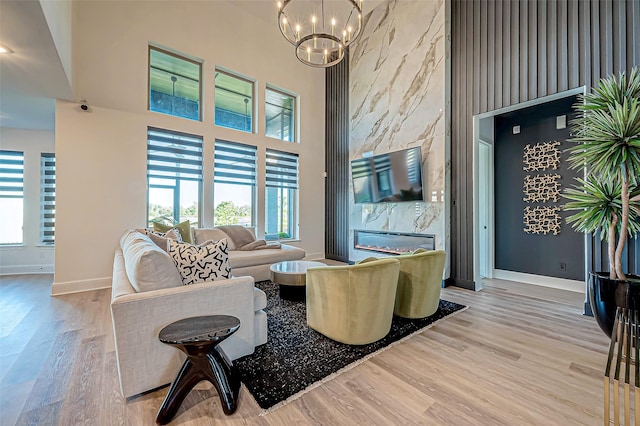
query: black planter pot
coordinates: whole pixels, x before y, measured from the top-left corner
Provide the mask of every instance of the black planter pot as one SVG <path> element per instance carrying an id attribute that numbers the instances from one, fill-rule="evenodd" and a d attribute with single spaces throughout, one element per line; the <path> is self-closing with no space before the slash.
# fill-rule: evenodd
<path id="1" fill-rule="evenodd" d="M 626 280 L 609 279 L 609 272 L 593 272 L 589 274 L 588 290 L 591 306 L 594 316 L 599 326 L 607 336 L 611 337 L 615 316 L 616 308 L 620 307 L 638 310 L 640 307 L 640 277 L 636 275 L 628 275 Z"/>

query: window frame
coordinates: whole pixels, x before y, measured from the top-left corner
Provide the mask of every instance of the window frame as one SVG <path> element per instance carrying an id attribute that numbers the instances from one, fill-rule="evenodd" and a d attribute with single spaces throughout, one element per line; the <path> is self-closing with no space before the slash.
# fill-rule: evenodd
<path id="1" fill-rule="evenodd" d="M 56 160 L 55 153 L 48 153 L 42 152 L 40 155 L 40 225 L 39 240 L 40 244 L 50 246 L 55 245 L 55 217 L 56 195 Z M 53 169 L 47 169 L 47 162 L 53 164 Z M 52 216 L 47 217 L 47 210 L 53 210 Z M 47 232 L 51 232 L 50 242 L 47 238 Z M 52 192 L 52 200 L 47 200 L 47 197 L 51 197 Z M 48 170 L 52 170 L 54 173 L 47 173 Z M 47 206 L 53 206 L 53 208 L 47 208 Z M 47 178 L 47 176 L 52 176 L 52 178 Z M 51 191 L 47 189 L 54 189 Z"/>
<path id="2" fill-rule="evenodd" d="M 214 126 L 250 134 L 257 134 L 257 122 L 258 118 L 257 107 L 257 91 L 256 89 L 257 81 L 255 80 L 232 71 L 221 67 L 215 67 L 214 72 L 214 98 L 213 102 L 214 106 L 214 115 L 213 122 Z M 243 81 L 251 85 L 251 108 L 249 109 L 251 112 L 251 130 L 242 130 L 232 127 L 221 125 L 216 122 L 216 92 L 218 87 L 215 81 L 217 72 L 230 77 Z M 221 89 L 225 91 L 229 89 Z M 238 95 L 247 96 L 242 94 Z"/>
<path id="3" fill-rule="evenodd" d="M 204 166 L 204 140 L 203 136 L 172 130 L 160 128 L 148 125 L 147 130 L 146 174 L 147 184 L 146 195 L 147 199 L 146 206 L 146 222 L 148 225 L 152 223 L 149 213 L 150 202 L 149 197 L 149 192 L 151 188 L 162 189 L 168 189 L 173 191 L 173 209 L 172 216 L 174 221 L 180 222 L 180 187 L 179 183 L 182 181 L 194 181 L 198 183 L 198 199 L 197 224 L 199 227 L 202 222 L 202 207 L 204 180 L 203 170 Z M 198 139 L 200 142 L 199 152 L 200 158 L 199 170 L 199 177 L 198 179 L 156 175 L 157 176 L 150 176 L 149 149 L 150 132 L 155 132 L 188 138 Z M 150 178 L 165 179 L 175 179 L 174 186 L 169 185 L 151 184 Z"/>
<path id="4" fill-rule="evenodd" d="M 299 95 L 284 90 L 271 85 L 267 84 L 265 88 L 265 137 L 267 137 L 289 143 L 299 143 L 298 130 L 299 125 L 298 120 L 299 115 L 298 110 L 299 99 Z M 292 140 L 286 140 L 279 138 L 267 134 L 267 123 L 268 117 L 266 112 L 267 98 L 267 92 L 269 91 L 274 92 L 281 95 L 289 97 L 293 99 L 293 107 L 292 109 L 293 117 L 292 121 L 293 129 L 289 131 L 292 136 Z"/>
<path id="5" fill-rule="evenodd" d="M 288 211 L 288 217 L 290 236 L 289 238 L 282 238 L 278 237 L 277 239 L 294 240 L 299 238 L 299 193 L 300 187 L 299 183 L 300 179 L 300 155 L 297 153 L 267 148 L 265 154 L 265 204 L 263 207 L 265 210 L 265 239 L 267 239 L 267 223 L 268 219 L 267 206 L 267 191 L 271 188 L 277 188 L 281 194 L 284 190 L 288 190 Z M 287 158 L 295 158 L 295 181 L 280 174 L 282 171 L 275 172 L 270 172 L 269 168 L 275 168 L 278 166 L 269 166 L 269 156 L 276 156 L 276 165 L 278 160 L 279 155 L 284 162 Z M 277 207 L 282 210 L 282 204 Z M 283 232 L 278 229 L 278 233 Z M 280 184 L 276 183 L 280 180 Z"/>
<path id="6" fill-rule="evenodd" d="M 203 61 L 182 53 L 150 43 L 148 44 L 147 69 L 147 110 L 150 112 L 168 115 L 174 117 L 195 121 L 203 121 L 204 98 L 203 71 L 204 62 Z M 199 96 L 198 103 L 198 118 L 196 119 L 170 114 L 164 112 L 151 110 L 151 51 L 153 50 L 199 66 L 199 88 L 198 92 Z"/>
<path id="7" fill-rule="evenodd" d="M 251 220 L 250 227 L 256 227 L 257 207 L 257 190 L 258 146 L 220 139 L 215 139 L 214 144 L 213 171 L 213 195 L 212 199 L 213 203 L 213 222 L 215 226 L 215 214 L 216 203 L 215 202 L 215 187 L 216 183 L 234 185 L 238 185 L 251 186 Z M 253 184 L 247 184 L 228 182 L 216 182 L 216 146 L 219 144 L 227 144 L 228 146 L 250 148 L 246 151 L 253 151 L 254 155 L 254 160 L 253 165 L 254 169 L 253 174 Z"/>

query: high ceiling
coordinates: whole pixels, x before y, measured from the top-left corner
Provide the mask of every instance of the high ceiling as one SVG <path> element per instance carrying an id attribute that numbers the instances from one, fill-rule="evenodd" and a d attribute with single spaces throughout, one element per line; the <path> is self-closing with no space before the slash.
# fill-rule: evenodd
<path id="1" fill-rule="evenodd" d="M 74 100 L 70 82 L 65 71 L 40 2 L 36 0 L 0 0 L 0 43 L 11 48 L 14 53 L 7 55 L 0 55 L 0 126 L 30 129 L 55 129 L 55 99 Z M 249 13 L 275 25 L 276 17 L 276 0 L 242 0 L 231 3 L 240 9 L 241 13 Z M 364 14 L 388 0 L 364 0 Z M 311 4 L 311 0 L 299 0 Z"/>
<path id="2" fill-rule="evenodd" d="M 27 0 L 19 1 L 11 1 L 1 0 L 0 5 L 0 42 L 14 50 L 10 55 L 0 55 L 0 126 L 33 129 L 53 129 L 55 124 L 55 98 L 70 99 L 72 95 L 71 88 L 54 43 L 50 30 L 39 2 Z"/>

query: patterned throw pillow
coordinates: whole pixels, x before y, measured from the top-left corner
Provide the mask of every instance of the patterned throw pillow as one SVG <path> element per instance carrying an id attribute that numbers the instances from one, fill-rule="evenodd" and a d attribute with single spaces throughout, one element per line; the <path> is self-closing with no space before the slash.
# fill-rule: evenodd
<path id="1" fill-rule="evenodd" d="M 188 285 L 208 281 L 212 281 L 231 278 L 231 270 L 228 258 L 228 247 L 226 238 L 215 243 L 204 246 L 198 246 L 186 243 L 182 243 L 172 240 L 168 240 L 168 253 L 176 266 L 180 275 L 184 285 Z"/>

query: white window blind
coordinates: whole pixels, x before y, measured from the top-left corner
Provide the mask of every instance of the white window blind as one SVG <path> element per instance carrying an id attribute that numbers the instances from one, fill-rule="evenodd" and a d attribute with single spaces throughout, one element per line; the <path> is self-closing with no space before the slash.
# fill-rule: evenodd
<path id="1" fill-rule="evenodd" d="M 2 150 L 0 153 L 0 198 L 23 198 L 24 164 L 24 152 Z"/>
<path id="2" fill-rule="evenodd" d="M 40 181 L 41 195 L 40 209 L 41 211 L 40 217 L 41 219 L 40 234 L 41 243 L 46 244 L 54 244 L 55 240 L 55 207 L 56 185 L 56 170 L 55 155 L 52 153 L 42 153 L 40 164 L 41 177 Z"/>
<path id="3" fill-rule="evenodd" d="M 247 185 L 256 186 L 256 166 L 257 148 L 253 146 L 230 142 L 216 140 L 214 150 L 214 183 Z"/>
<path id="4" fill-rule="evenodd" d="M 148 127 L 147 172 L 148 178 L 170 179 L 174 179 L 198 181 L 202 181 L 202 138 L 198 136 L 160 129 Z"/>
<path id="5" fill-rule="evenodd" d="M 23 209 L 24 187 L 24 153 L 18 151 L 0 150 L 0 217 L 2 217 L 2 221 L 0 221 L 0 244 L 19 244 L 23 242 Z"/>
<path id="6" fill-rule="evenodd" d="M 298 189 L 298 154 L 290 153 L 274 150 L 267 149 L 266 154 L 266 186 L 280 188 Z"/>

